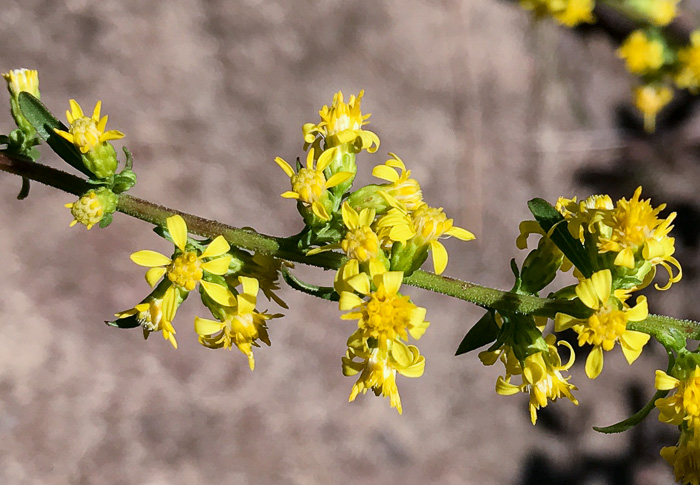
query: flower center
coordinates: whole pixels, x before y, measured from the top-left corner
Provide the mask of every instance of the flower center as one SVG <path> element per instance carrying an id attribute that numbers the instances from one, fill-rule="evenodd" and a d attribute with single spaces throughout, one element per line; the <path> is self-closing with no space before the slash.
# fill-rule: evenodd
<path id="1" fill-rule="evenodd" d="M 380 340 L 389 340 L 394 339 L 397 335 L 403 338 L 407 338 L 407 333 L 406 329 L 410 322 L 410 312 L 411 306 L 408 302 L 408 297 L 400 296 L 391 296 L 387 297 L 377 293 L 372 293 L 368 302 L 364 304 L 362 324 L 369 332 L 371 336 Z"/>
<path id="2" fill-rule="evenodd" d="M 104 212 L 103 208 L 95 192 L 91 190 L 89 193 L 84 195 L 75 203 L 71 206 L 71 213 L 75 220 L 84 225 L 91 226 L 100 222 Z"/>
<path id="3" fill-rule="evenodd" d="M 362 226 L 348 231 L 344 239 L 341 244 L 342 249 L 346 252 L 347 256 L 352 259 L 356 259 L 361 262 L 365 262 L 369 260 L 377 257 L 380 248 L 378 237 L 370 227 L 366 226 Z"/>
<path id="4" fill-rule="evenodd" d="M 626 331 L 627 317 L 624 311 L 608 306 L 604 306 L 588 319 L 587 332 L 582 335 L 587 336 L 587 342 L 593 345 L 602 345 L 604 350 L 609 351 L 613 348 L 615 343 Z"/>
<path id="5" fill-rule="evenodd" d="M 299 172 L 293 175 L 291 179 L 292 186 L 292 190 L 298 194 L 301 201 L 310 204 L 319 200 L 326 189 L 326 181 L 325 177 L 321 171 L 314 170 L 306 168 L 301 168 Z"/>
<path id="6" fill-rule="evenodd" d="M 447 216 L 443 213 L 441 208 L 434 208 L 424 205 L 414 211 L 414 224 L 418 237 L 426 244 L 432 241 L 436 240 L 446 232 L 452 228 L 453 223 L 452 219 L 447 219 Z"/>
<path id="7" fill-rule="evenodd" d="M 192 291 L 203 276 L 203 272 L 200 266 L 200 261 L 195 252 L 188 251 L 176 257 L 168 267 L 167 275 L 170 280 L 176 285 L 183 288 L 188 291 Z"/>
<path id="8" fill-rule="evenodd" d="M 97 123 L 93 119 L 84 117 L 74 120 L 70 127 L 69 132 L 74 136 L 74 144 L 82 150 L 84 154 L 99 143 L 99 139 L 102 133 L 100 131 L 97 127 Z"/>

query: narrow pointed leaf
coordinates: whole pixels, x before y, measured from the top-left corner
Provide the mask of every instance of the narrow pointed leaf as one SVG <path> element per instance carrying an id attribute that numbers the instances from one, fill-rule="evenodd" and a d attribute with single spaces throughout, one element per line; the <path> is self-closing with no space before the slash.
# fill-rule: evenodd
<path id="1" fill-rule="evenodd" d="M 656 392 L 650 401 L 640 410 L 629 418 L 615 424 L 605 427 L 593 427 L 594 430 L 603 433 L 608 434 L 619 433 L 630 429 L 638 424 L 654 409 L 656 400 L 665 397 L 669 392 L 661 390 Z"/>
<path id="2" fill-rule="evenodd" d="M 339 296 L 332 287 L 323 287 L 310 284 L 302 281 L 295 277 L 288 269 L 283 267 L 282 270 L 282 276 L 285 281 L 291 288 L 325 300 L 334 301 L 339 301 Z"/>
<path id="3" fill-rule="evenodd" d="M 495 321 L 491 312 L 487 312 L 469 331 L 460 344 L 455 355 L 460 355 L 469 352 L 492 342 L 496 340 L 499 332 L 499 328 Z"/>

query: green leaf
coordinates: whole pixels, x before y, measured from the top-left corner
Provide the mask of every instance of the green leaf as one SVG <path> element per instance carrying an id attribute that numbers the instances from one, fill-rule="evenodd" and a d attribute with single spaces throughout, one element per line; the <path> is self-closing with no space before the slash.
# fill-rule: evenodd
<path id="1" fill-rule="evenodd" d="M 553 206 L 543 199 L 539 198 L 535 198 L 528 202 L 528 208 L 542 228 L 562 252 L 578 269 L 584 277 L 590 278 L 593 273 L 593 268 L 584 247 L 580 241 L 576 239 L 569 233 L 565 219 Z"/>
<path id="2" fill-rule="evenodd" d="M 650 401 L 640 410 L 629 418 L 610 426 L 604 427 L 593 427 L 594 430 L 606 434 L 619 433 L 627 430 L 637 425 L 654 409 L 656 400 L 665 397 L 668 393 L 668 391 L 659 390 L 654 395 Z"/>
<path id="3" fill-rule="evenodd" d="M 460 355 L 471 351 L 495 341 L 499 332 L 499 328 L 494 319 L 492 312 L 489 311 L 483 315 L 479 321 L 472 327 L 460 343 L 455 355 Z"/>
<path id="4" fill-rule="evenodd" d="M 113 213 L 109 213 L 104 215 L 100 221 L 99 226 L 101 228 L 105 228 L 109 226 L 112 223 L 113 219 Z"/>
<path id="5" fill-rule="evenodd" d="M 47 141 L 48 145 L 54 150 L 54 152 L 75 169 L 83 173 L 90 179 L 94 175 L 84 166 L 80 152 L 76 149 L 74 145 L 55 133 L 55 129 L 59 129 L 65 131 L 69 130 L 66 126 L 52 115 L 50 111 L 36 98 L 29 93 L 22 91 L 19 95 L 19 105 L 23 115 L 32 125 L 36 130 L 40 137 Z"/>
<path id="6" fill-rule="evenodd" d="M 283 278 L 288 285 L 294 289 L 317 297 L 323 299 L 331 301 L 339 301 L 339 294 L 331 287 L 322 287 L 303 282 L 290 273 L 288 268 L 282 266 L 282 274 Z"/>
<path id="7" fill-rule="evenodd" d="M 135 314 L 130 316 L 125 318 L 118 319 L 113 321 L 105 321 L 105 325 L 106 324 L 113 327 L 122 328 L 126 328 L 126 329 L 139 327 L 140 325 Z"/>

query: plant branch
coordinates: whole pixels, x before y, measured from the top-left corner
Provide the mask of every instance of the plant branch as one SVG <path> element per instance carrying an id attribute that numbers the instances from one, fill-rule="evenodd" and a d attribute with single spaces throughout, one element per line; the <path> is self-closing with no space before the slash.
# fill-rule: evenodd
<path id="1" fill-rule="evenodd" d="M 176 210 L 125 194 L 120 194 L 117 211 L 155 225 L 165 226 L 167 217 L 180 214 L 186 222 L 189 232 L 209 239 L 221 235 L 233 246 L 250 251 L 271 255 L 278 258 L 331 270 L 338 269 L 347 259 L 341 254 L 329 252 L 308 256 L 296 248 L 291 240 L 261 234 L 251 229 L 241 229 Z M 585 317 L 591 312 L 579 302 L 541 298 L 507 292 L 436 274 L 419 270 L 404 279 L 403 283 L 464 300 L 482 307 L 503 311 L 544 316 L 552 318 L 559 312 L 566 313 L 575 317 Z M 83 179 L 59 170 L 38 163 L 26 161 L 0 153 L 0 170 L 33 180 L 78 196 L 86 192 L 92 186 Z M 671 329 L 688 339 L 700 339 L 700 323 L 688 320 L 680 320 L 669 317 L 651 315 L 643 322 L 630 322 L 630 327 L 657 336 L 660 329 Z"/>

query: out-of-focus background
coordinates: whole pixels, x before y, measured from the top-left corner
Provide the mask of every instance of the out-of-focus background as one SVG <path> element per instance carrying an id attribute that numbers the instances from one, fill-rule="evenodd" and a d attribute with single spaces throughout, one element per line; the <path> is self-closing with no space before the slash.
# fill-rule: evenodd
<path id="1" fill-rule="evenodd" d="M 451 259 L 445 274 L 501 288 L 512 286 L 508 260 L 525 257 L 514 245 L 519 220 L 529 218 L 526 203 L 531 197 L 585 196 L 602 191 L 628 198 L 640 183 L 656 205 L 666 200 L 679 214 L 676 245 L 686 273 L 682 283 L 651 299 L 652 312 L 700 319 L 695 306 L 698 264 L 698 125 L 687 97 L 660 119 L 656 136 L 644 136 L 629 103 L 632 78 L 625 72 L 610 36 L 598 29 L 565 30 L 548 21 L 536 23 L 514 3 L 491 0 L 445 1 L 258 1 L 250 0 L 92 1 L 3 0 L 0 17 L 0 71 L 22 67 L 39 69 L 43 102 L 60 115 L 73 97 L 89 112 L 100 98 L 111 128 L 127 133 L 123 142 L 134 154 L 139 183 L 131 193 L 165 205 L 270 234 L 290 235 L 302 228 L 293 203 L 280 198 L 289 180 L 273 162 L 275 155 L 291 161 L 302 154 L 301 124 L 318 120 L 317 112 L 340 89 L 348 96 L 364 88 L 363 111 L 372 113 L 370 128 L 382 138 L 379 152 L 359 157 L 360 181 L 369 182 L 371 167 L 385 161 L 389 150 L 401 156 L 421 183 L 427 200 L 478 236 L 474 242 L 446 241 Z M 400 417 L 387 401 L 370 395 L 346 402 L 354 379 L 341 376 L 340 360 L 354 323 L 341 321 L 335 306 L 286 289 L 281 293 L 292 309 L 285 318 L 270 322 L 271 347 L 255 350 L 257 367 L 252 374 L 242 353 L 206 350 L 197 343 L 192 324 L 194 315 L 209 316 L 194 297 L 181 308 L 175 321 L 180 348 L 176 351 L 157 334 L 144 341 L 140 330 L 118 330 L 102 324 L 117 311 L 132 307 L 149 292 L 142 270 L 128 259 L 131 252 L 146 248 L 168 252 L 172 247 L 151 233 L 149 225 L 117 213 L 108 229 L 67 228 L 72 218 L 63 205 L 74 197 L 34 183 L 28 200 L 18 202 L 19 178 L 0 174 L 0 281 L 0 483 L 161 484 L 223 483 L 242 484 L 422 483 L 465 484 L 672 483 L 670 468 L 658 457 L 659 447 L 673 444 L 677 436 L 653 415 L 634 432 L 604 437 L 590 428 L 624 419 L 652 396 L 654 369 L 666 366 L 663 350 L 654 344 L 629 368 L 618 349 L 607 354 L 604 374 L 594 382 L 586 379 L 581 365 L 572 370 L 581 406 L 564 401 L 549 405 L 534 428 L 529 421 L 526 396 L 498 397 L 493 390 L 500 368 L 483 368 L 475 355 L 453 357 L 458 342 L 483 311 L 469 304 L 415 289 L 408 290 L 433 323 L 419 345 L 428 362 L 423 378 L 398 380 L 405 413 Z M 331 281 L 331 273 L 307 271 L 304 276 L 318 282 Z M 0 119 L 0 132 L 12 130 L 10 114 Z M 45 150 L 43 162 L 60 167 L 59 159 Z"/>

